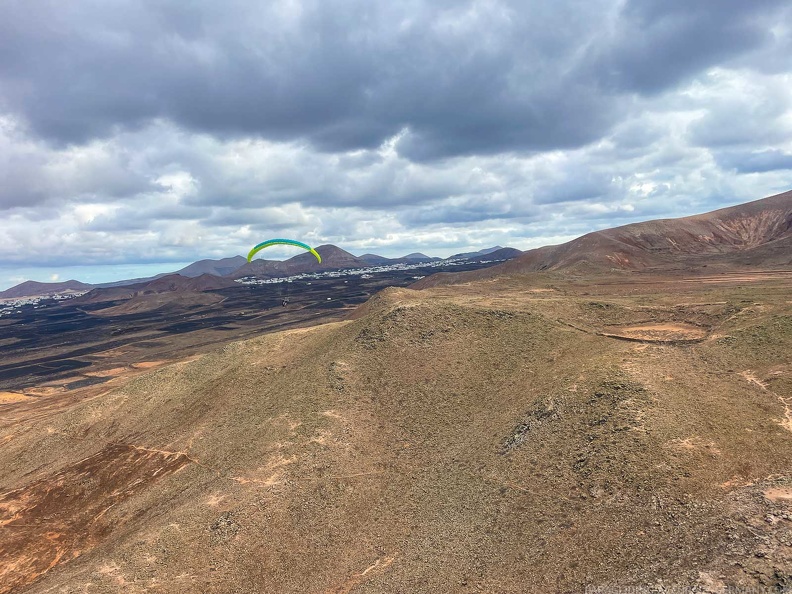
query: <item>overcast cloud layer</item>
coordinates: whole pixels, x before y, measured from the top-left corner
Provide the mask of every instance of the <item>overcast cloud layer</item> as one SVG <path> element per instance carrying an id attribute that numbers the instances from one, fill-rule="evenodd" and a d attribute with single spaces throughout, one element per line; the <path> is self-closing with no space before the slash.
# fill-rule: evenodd
<path id="1" fill-rule="evenodd" d="M 499 244 L 523 249 L 570 239 L 587 231 L 650 218 L 683 216 L 762 197 L 792 188 L 792 7 L 782 0 L 590 0 L 451 1 L 289 0 L 261 3 L 242 2 L 6 0 L 0 10 L 0 289 L 14 284 L 40 264 L 42 276 L 65 266 L 116 264 L 130 270 L 160 262 L 165 264 L 246 253 L 250 246 L 272 236 L 291 236 L 315 245 L 331 242 L 357 254 L 371 252 L 394 256 L 418 250 L 437 256 Z"/>

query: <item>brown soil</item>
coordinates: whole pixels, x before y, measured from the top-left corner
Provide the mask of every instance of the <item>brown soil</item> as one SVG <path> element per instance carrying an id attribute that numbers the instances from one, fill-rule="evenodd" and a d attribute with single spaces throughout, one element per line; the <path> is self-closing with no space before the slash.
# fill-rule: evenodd
<path id="1" fill-rule="evenodd" d="M 85 375 L 91 377 L 114 377 L 122 374 L 127 371 L 127 367 L 114 367 L 116 368 L 107 369 L 99 371 L 90 372 L 86 372 Z"/>
<path id="2" fill-rule="evenodd" d="M 0 403 L 5 403 L 25 401 L 30 399 L 30 397 L 22 393 L 12 392 L 0 392 Z"/>
<path id="3" fill-rule="evenodd" d="M 43 397 L 61 393 L 65 391 L 62 387 L 49 386 L 43 383 L 41 386 L 37 386 L 25 389 L 24 394 L 37 397 Z M 76 381 L 83 378 L 79 375 L 78 377 L 70 378 L 71 381 Z"/>
<path id="4" fill-rule="evenodd" d="M 705 276 L 682 279 L 687 282 L 701 282 L 709 284 L 714 283 L 731 283 L 735 282 L 746 283 L 762 282 L 767 280 L 782 279 L 788 278 L 792 276 L 792 272 L 788 271 L 769 271 L 767 272 L 751 274 L 731 273 L 726 273 L 716 276 Z"/>
<path id="5" fill-rule="evenodd" d="M 707 333 L 706 329 L 689 324 L 671 323 L 659 323 L 657 324 L 648 324 L 610 328 L 603 335 L 608 336 L 650 342 L 691 341 L 701 340 L 706 337 Z"/>
<path id="6" fill-rule="evenodd" d="M 118 367 L 85 372 L 82 376 L 89 377 L 99 377 L 106 378 L 122 376 L 127 377 L 133 375 L 136 370 L 147 370 L 162 366 L 169 362 L 165 360 L 159 360 L 157 361 L 145 361 L 132 363 L 128 366 Z M 68 383 L 60 379 L 57 384 Z M 81 378 L 78 377 L 71 380 L 76 381 Z"/>
<path id="7" fill-rule="evenodd" d="M 792 582 L 792 433 L 782 425 L 792 403 L 792 307 L 788 304 L 792 278 L 774 278 L 746 285 L 692 283 L 657 276 L 626 284 L 623 277 L 568 278 L 550 275 L 530 275 L 423 291 L 386 289 L 344 321 L 257 337 L 179 362 L 135 371 L 127 360 L 103 357 L 105 369 L 130 368 L 106 384 L 3 405 L 0 411 L 0 583 L 5 591 L 55 592 L 560 592 L 636 588 L 659 591 L 785 590 Z M 614 329 L 642 343 L 602 335 Z"/>
<path id="8" fill-rule="evenodd" d="M 96 454 L 69 466 L 51 475 L 43 477 L 23 487 L 0 495 L 0 527 L 3 545 L 0 549 L 0 593 L 5 594 L 31 582 L 57 565 L 67 563 L 94 547 L 112 532 L 120 529 L 117 517 L 112 523 L 106 515 L 109 510 L 145 489 L 151 484 L 178 470 L 189 461 L 184 454 L 146 450 L 123 444 L 115 444 L 106 447 Z"/>
<path id="9" fill-rule="evenodd" d="M 157 361 L 146 361 L 132 364 L 132 367 L 136 369 L 149 369 L 163 365 L 167 363 L 167 361 L 163 360 Z"/>
<path id="10" fill-rule="evenodd" d="M 764 496 L 775 503 L 792 503 L 792 487 L 780 487 L 776 488 L 772 488 L 768 489 L 763 492 Z"/>

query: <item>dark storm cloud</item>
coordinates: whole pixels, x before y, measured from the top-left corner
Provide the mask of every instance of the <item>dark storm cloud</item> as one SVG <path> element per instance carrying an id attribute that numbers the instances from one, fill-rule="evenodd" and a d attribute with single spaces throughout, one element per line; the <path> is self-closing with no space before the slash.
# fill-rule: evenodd
<path id="1" fill-rule="evenodd" d="M 0 117 L 0 211 L 13 208 L 46 205 L 58 200 L 91 201 L 99 195 L 101 199 L 129 197 L 153 188 L 151 181 L 134 169 L 130 152 L 120 147 L 97 146 L 74 147 L 60 151 L 54 151 L 44 143 L 29 139 L 17 129 L 4 123 Z"/>
<path id="2" fill-rule="evenodd" d="M 789 25 L 792 21 L 792 6 L 788 2 L 785 11 L 775 12 L 772 20 L 767 28 L 770 41 L 755 51 L 750 53 L 736 62 L 735 66 L 748 68 L 768 74 L 787 73 L 792 65 L 792 29 Z"/>
<path id="3" fill-rule="evenodd" d="M 610 40 L 595 48 L 579 74 L 584 77 L 588 74 L 596 76 L 605 88 L 651 94 L 665 90 L 713 65 L 722 63 L 746 53 L 775 43 L 769 29 L 786 4 L 786 0 L 695 0 L 628 0 L 622 10 Z"/>
<path id="4" fill-rule="evenodd" d="M 397 150 L 417 161 L 469 154 L 491 154 L 512 150 L 536 151 L 581 146 L 602 136 L 623 113 L 622 92 L 658 92 L 720 60 L 754 49 L 767 40 L 759 14 L 767 20 L 781 1 L 702 0 L 693 4 L 679 0 L 633 0 L 617 14 L 609 1 L 534 2 L 374 3 L 364 0 L 251 3 L 113 2 L 115 3 L 37 1 L 0 4 L 0 107 L 25 120 L 36 134 L 59 143 L 81 143 L 163 118 L 189 129 L 229 137 L 256 135 L 275 140 L 305 139 L 324 152 L 374 147 L 402 131 Z"/>

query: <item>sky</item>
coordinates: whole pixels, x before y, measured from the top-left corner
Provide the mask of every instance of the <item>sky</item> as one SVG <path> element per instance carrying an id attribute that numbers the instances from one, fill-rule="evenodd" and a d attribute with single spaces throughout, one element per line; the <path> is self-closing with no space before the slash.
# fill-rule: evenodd
<path id="1" fill-rule="evenodd" d="M 648 219 L 684 216 L 769 196 L 792 188 L 792 4 L 785 0 L 495 0 L 470 1 L 278 0 L 267 2 L 196 0 L 5 0 L 0 3 L 0 290 L 28 279 L 100 282 L 170 271 L 196 260 L 245 254 L 256 242 L 286 236 L 315 246 L 332 243 L 355 254 L 398 256 L 417 251 L 439 256 L 497 245 L 526 249 L 566 241 L 590 231 Z M 296 255 L 273 247 L 268 259 Z"/>

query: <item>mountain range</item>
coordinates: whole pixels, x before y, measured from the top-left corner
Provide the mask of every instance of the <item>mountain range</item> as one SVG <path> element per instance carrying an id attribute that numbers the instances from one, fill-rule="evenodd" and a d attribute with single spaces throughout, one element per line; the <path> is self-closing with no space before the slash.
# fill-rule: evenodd
<path id="1" fill-rule="evenodd" d="M 677 271 L 686 272 L 706 268 L 710 271 L 729 270 L 756 266 L 769 267 L 787 267 L 792 265 L 792 191 L 766 198 L 689 217 L 648 221 L 592 232 L 566 243 L 529 250 L 502 264 L 485 269 L 463 273 L 442 273 L 419 281 L 414 287 L 421 288 L 438 284 L 461 282 L 510 274 L 522 274 L 543 271 L 560 271 L 570 273 L 586 273 L 608 271 Z"/>
<path id="2" fill-rule="evenodd" d="M 669 269 L 708 265 L 789 265 L 792 261 L 792 191 L 759 200 L 702 214 L 676 219 L 664 219 L 632 224 L 587 234 L 568 243 L 527 252 L 505 268 L 520 271 L 569 269 L 580 265 L 628 270 L 655 268 Z"/>
<path id="3" fill-rule="evenodd" d="M 588 272 L 601 271 L 686 271 L 709 267 L 710 271 L 749 267 L 759 264 L 765 267 L 792 265 L 792 190 L 763 199 L 684 218 L 652 220 L 589 233 L 563 244 L 538 248 L 523 252 L 513 248 L 496 246 L 475 252 L 460 253 L 450 256 L 448 260 L 507 260 L 501 264 L 489 268 L 463 273 L 440 273 L 419 281 L 417 288 L 452 282 L 542 271 Z M 216 260 L 200 260 L 171 274 L 162 274 L 147 278 L 93 285 L 72 280 L 59 283 L 43 283 L 27 281 L 0 293 L 0 298 L 15 298 L 89 290 L 97 287 L 118 289 L 118 296 L 169 290 L 206 290 L 228 286 L 228 282 L 245 277 L 271 278 L 326 270 L 356 268 L 404 263 L 433 262 L 441 259 L 414 252 L 400 258 L 388 258 L 374 254 L 354 255 L 336 246 L 327 244 L 316 248 L 322 257 L 321 265 L 311 253 L 303 253 L 283 261 L 260 259 L 248 263 L 244 257 L 238 256 Z M 174 274 L 184 279 L 208 277 L 198 282 L 174 279 Z"/>
<path id="4" fill-rule="evenodd" d="M 326 270 L 357 268 L 405 263 L 410 264 L 439 261 L 439 257 L 430 257 L 420 253 L 412 253 L 399 258 L 389 258 L 370 253 L 358 257 L 336 246 L 327 244 L 315 248 L 322 258 L 321 265 L 312 254 L 306 252 L 283 261 L 259 259 L 248 262 L 242 255 L 216 260 L 208 259 L 200 260 L 172 273 L 164 273 L 153 276 L 92 285 L 74 280 L 55 283 L 44 283 L 33 281 L 26 281 L 0 293 L 0 299 L 19 298 L 103 289 L 103 297 L 127 298 L 144 294 L 180 290 L 201 291 L 233 286 L 233 280 L 251 276 L 262 278 L 272 278 Z M 461 259 L 480 260 L 486 257 L 494 259 L 507 259 L 523 253 L 513 248 L 500 248 L 499 246 L 465 254 L 458 254 L 448 259 Z M 203 279 L 192 282 L 188 279 Z"/>
<path id="5" fill-rule="evenodd" d="M 49 294 L 59 294 L 73 292 L 78 292 L 92 289 L 94 286 L 74 280 L 69 280 L 62 282 L 45 283 L 34 281 L 25 281 L 0 293 L 0 298 L 21 298 L 31 296 Z"/>

